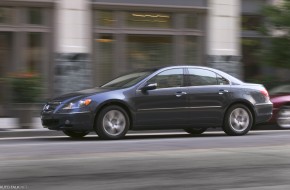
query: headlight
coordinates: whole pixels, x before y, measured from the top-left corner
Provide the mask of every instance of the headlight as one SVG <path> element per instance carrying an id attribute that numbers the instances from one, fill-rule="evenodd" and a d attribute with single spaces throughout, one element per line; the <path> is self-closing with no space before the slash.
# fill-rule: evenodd
<path id="1" fill-rule="evenodd" d="M 66 105 L 61 109 L 65 110 L 74 109 L 82 108 L 87 106 L 91 103 L 91 99 L 83 99 L 85 100 L 80 100 L 76 102 L 72 102 Z"/>

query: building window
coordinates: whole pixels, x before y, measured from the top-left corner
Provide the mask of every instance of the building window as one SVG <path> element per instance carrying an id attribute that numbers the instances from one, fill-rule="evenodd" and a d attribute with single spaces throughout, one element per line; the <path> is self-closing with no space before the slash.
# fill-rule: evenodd
<path id="1" fill-rule="evenodd" d="M 44 18 L 43 13 L 44 15 L 44 10 L 41 8 L 28 8 L 27 15 L 28 19 L 27 17 L 27 22 L 28 24 L 39 25 L 44 25 Z"/>
<path id="2" fill-rule="evenodd" d="M 41 63 L 43 63 L 43 60 L 44 56 L 42 56 L 43 45 L 42 44 L 42 38 L 43 34 L 42 33 L 38 33 L 32 32 L 27 34 L 28 39 L 27 58 L 27 67 L 28 71 L 33 72 L 39 73 L 41 69 Z"/>
<path id="3" fill-rule="evenodd" d="M 173 55 L 172 48 L 172 37 L 170 36 L 157 36 L 137 35 L 129 35 L 127 41 L 128 45 L 127 46 L 127 57 L 129 64 L 130 68 L 135 69 L 150 68 L 158 66 L 171 65 L 173 60 L 172 53 Z"/>
<path id="4" fill-rule="evenodd" d="M 199 27 L 199 16 L 200 18 L 199 14 L 186 14 L 185 17 L 185 28 L 192 29 L 198 29 Z"/>
<path id="5" fill-rule="evenodd" d="M 127 25 L 130 27 L 135 27 L 154 28 L 171 28 L 172 26 L 172 14 L 168 13 L 164 13 L 146 12 L 127 12 L 127 18 L 126 16 L 127 21 Z"/>
<path id="6" fill-rule="evenodd" d="M 262 17 L 259 15 L 243 15 L 242 18 L 242 30 L 254 31 L 258 31 L 262 26 Z"/>
<path id="7" fill-rule="evenodd" d="M 98 81 L 99 85 L 109 81 L 114 75 L 114 70 L 113 66 L 114 60 L 114 53 L 113 55 L 114 50 L 114 46 L 115 42 L 112 35 L 110 34 L 100 34 L 98 38 L 96 40 L 95 38 L 96 47 L 97 47 L 95 55 L 97 55 L 98 63 L 97 67 L 98 73 Z"/>
<path id="8" fill-rule="evenodd" d="M 5 7 L 0 7 L 0 24 L 11 24 L 13 20 L 14 14 L 14 10 L 13 8 Z"/>
<path id="9" fill-rule="evenodd" d="M 198 37 L 194 36 L 186 36 L 185 45 L 186 45 L 185 50 L 185 64 L 192 65 L 197 65 L 198 59 Z"/>
<path id="10" fill-rule="evenodd" d="M 95 24 L 98 26 L 109 27 L 113 27 L 115 25 L 116 21 L 116 19 L 114 17 L 114 12 L 112 11 L 99 10 L 95 12 Z"/>

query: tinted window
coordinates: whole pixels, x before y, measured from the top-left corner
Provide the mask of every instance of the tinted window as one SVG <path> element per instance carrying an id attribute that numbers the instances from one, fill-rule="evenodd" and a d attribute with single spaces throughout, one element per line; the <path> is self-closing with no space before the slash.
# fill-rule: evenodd
<path id="1" fill-rule="evenodd" d="M 217 74 L 213 72 L 208 70 L 202 69 L 187 69 L 189 70 L 189 74 L 188 76 L 190 84 L 190 86 L 194 86 L 209 85 L 217 85 L 218 83 L 216 75 Z"/>
<path id="2" fill-rule="evenodd" d="M 179 87 L 183 86 L 183 69 L 169 69 L 171 70 L 167 70 L 160 73 L 149 80 L 148 83 L 157 83 L 157 88 L 164 88 Z"/>
<path id="3" fill-rule="evenodd" d="M 228 85 L 229 83 L 229 81 L 221 76 L 217 74 L 217 77 L 218 85 Z"/>

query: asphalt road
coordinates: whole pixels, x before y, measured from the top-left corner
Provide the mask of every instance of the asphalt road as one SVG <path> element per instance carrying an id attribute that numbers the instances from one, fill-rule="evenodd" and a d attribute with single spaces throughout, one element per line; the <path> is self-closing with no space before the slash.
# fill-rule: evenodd
<path id="1" fill-rule="evenodd" d="M 95 136 L 90 136 L 82 140 L 75 140 L 65 137 L 4 138 L 0 139 L 0 189 L 23 189 L 44 190 L 48 189 L 59 190 L 75 189 L 80 190 L 103 190 L 116 189 L 133 190 L 137 189 L 146 190 L 164 189 L 169 190 L 189 189 L 204 190 L 290 190 L 290 130 L 287 131 L 251 131 L 248 135 L 239 137 L 226 136 L 223 132 L 210 132 L 197 136 L 191 136 L 184 133 L 144 134 L 131 134 L 123 140 L 113 141 L 104 141 Z"/>

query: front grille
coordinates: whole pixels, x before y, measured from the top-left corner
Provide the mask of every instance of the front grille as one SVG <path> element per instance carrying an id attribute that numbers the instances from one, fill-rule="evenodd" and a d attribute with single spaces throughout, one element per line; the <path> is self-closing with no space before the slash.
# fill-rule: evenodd
<path id="1" fill-rule="evenodd" d="M 53 126 L 51 127 L 56 126 L 59 124 L 59 120 L 55 119 L 43 119 L 42 121 L 42 125 L 45 126 L 46 126 L 48 127 Z"/>
<path id="2" fill-rule="evenodd" d="M 52 112 L 62 103 L 60 102 L 49 102 L 44 106 L 43 111 L 43 112 L 48 113 Z"/>

